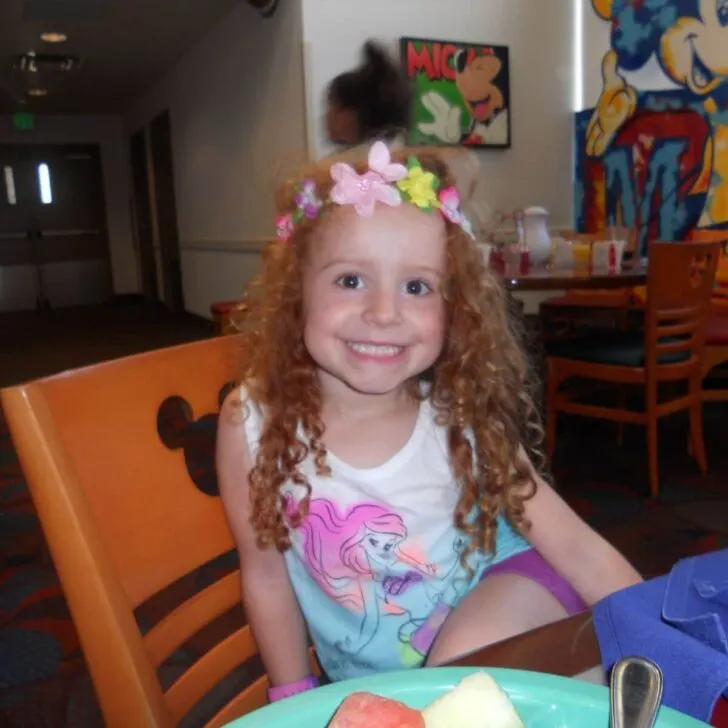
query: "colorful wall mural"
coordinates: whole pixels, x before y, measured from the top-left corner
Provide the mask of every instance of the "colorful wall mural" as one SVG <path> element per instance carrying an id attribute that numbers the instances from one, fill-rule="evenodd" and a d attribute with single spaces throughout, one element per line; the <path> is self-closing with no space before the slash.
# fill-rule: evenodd
<path id="1" fill-rule="evenodd" d="M 682 240 L 694 229 L 728 229 L 728 0 L 591 0 L 592 11 L 611 26 L 610 46 L 602 60 L 602 91 L 595 108 L 576 113 L 575 125 L 576 152 L 575 225 L 584 232 L 597 232 L 612 224 L 637 228 L 640 254 L 645 254 L 648 239 Z M 624 72 L 641 70 L 654 58 L 673 87 L 669 90 L 635 89 L 625 78 Z"/>

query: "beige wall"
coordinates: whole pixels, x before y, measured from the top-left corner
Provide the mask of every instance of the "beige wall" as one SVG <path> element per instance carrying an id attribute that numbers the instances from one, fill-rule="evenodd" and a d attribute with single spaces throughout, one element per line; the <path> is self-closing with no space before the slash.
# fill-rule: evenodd
<path id="1" fill-rule="evenodd" d="M 127 134 L 148 123 L 159 111 L 169 107 L 171 117 L 177 204 L 186 309 L 207 317 L 211 302 L 241 296 L 245 285 L 258 269 L 260 248 L 274 233 L 273 186 L 288 165 L 300 163 L 306 155 L 300 1 L 286 0 L 272 19 L 264 19 L 248 5 L 242 2 L 178 62 L 174 68 L 124 117 Z"/>
<path id="2" fill-rule="evenodd" d="M 530 205 L 544 205 L 551 213 L 550 222 L 555 226 L 569 226 L 572 218 L 571 141 L 572 137 L 574 8 L 576 0 L 400 0 L 304 0 L 304 35 L 307 75 L 307 102 L 311 133 L 311 144 L 316 154 L 323 154 L 329 149 L 323 137 L 320 124 L 325 87 L 333 76 L 357 62 L 362 43 L 369 37 L 376 37 L 397 49 L 397 40 L 402 36 L 501 44 L 510 47 L 511 79 L 512 149 L 479 151 L 486 202 L 490 209 L 509 210 Z"/>
<path id="3" fill-rule="evenodd" d="M 0 116 L 0 144 L 28 143 L 33 144 L 99 144 L 101 151 L 107 213 L 107 220 L 114 293 L 119 294 L 133 293 L 139 291 L 139 273 L 130 216 L 130 185 L 127 154 L 121 119 L 115 116 L 69 116 L 59 115 L 37 116 L 34 130 L 18 132 L 13 130 L 11 116 Z"/>

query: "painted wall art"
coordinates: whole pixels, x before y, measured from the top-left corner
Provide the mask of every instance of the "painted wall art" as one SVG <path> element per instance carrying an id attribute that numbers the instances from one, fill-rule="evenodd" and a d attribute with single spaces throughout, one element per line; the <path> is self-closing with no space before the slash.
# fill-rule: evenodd
<path id="1" fill-rule="evenodd" d="M 591 0 L 591 11 L 610 26 L 610 44 L 601 60 L 602 90 L 595 108 L 578 113 L 575 120 L 576 159 L 576 228 L 585 232 L 599 232 L 612 223 L 637 229 L 639 251 L 645 255 L 648 240 L 680 240 L 688 238 L 694 229 L 728 229 L 728 0 Z M 645 77 L 662 79 L 651 88 L 642 88 L 626 77 L 635 78 L 646 68 L 652 70 Z"/>
<path id="2" fill-rule="evenodd" d="M 466 43 L 407 37 L 400 40 L 402 62 L 407 75 L 412 81 L 414 92 L 414 106 L 412 127 L 409 134 L 411 144 L 461 145 L 479 148 L 509 148 L 511 144 L 511 123 L 509 61 L 508 47 L 503 46 Z"/>

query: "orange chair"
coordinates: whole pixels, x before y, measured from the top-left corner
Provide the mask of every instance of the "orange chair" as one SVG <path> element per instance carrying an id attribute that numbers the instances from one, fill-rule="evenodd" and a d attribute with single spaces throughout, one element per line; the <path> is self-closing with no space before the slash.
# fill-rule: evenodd
<path id="1" fill-rule="evenodd" d="M 702 402 L 703 354 L 710 299 L 720 247 L 719 243 L 656 243 L 651 243 L 645 311 L 645 330 L 641 332 L 623 331 L 594 333 L 552 342 L 547 349 L 547 453 L 554 457 L 557 415 L 561 412 L 647 426 L 650 492 L 655 497 L 659 491 L 657 426 L 659 418 L 684 409 L 689 410 L 692 450 L 702 473 L 708 472 L 702 429 Z M 625 406 L 607 407 L 578 401 L 579 392 L 560 388 L 565 381 L 573 378 L 593 380 L 619 385 L 638 385 L 644 387 L 646 407 L 644 412 L 629 411 Z M 688 393 L 661 402 L 658 398 L 658 387 L 662 382 L 688 381 Z"/>
<path id="2" fill-rule="evenodd" d="M 705 351 L 703 357 L 702 367 L 703 379 L 716 367 L 728 362 L 728 315 L 724 313 L 713 313 L 707 322 Z M 702 397 L 704 401 L 728 401 L 728 389 L 704 389 Z"/>
<path id="3" fill-rule="evenodd" d="M 2 390 L 0 399 L 76 628 L 108 728 L 172 728 L 223 678 L 258 652 L 250 630 L 240 618 L 240 627 L 223 638 L 164 691 L 156 672 L 169 656 L 207 625 L 241 604 L 240 570 L 231 571 L 175 608 L 142 636 L 133 611 L 160 591 L 235 547 L 217 494 L 214 461 L 216 423 L 221 399 L 238 375 L 239 336 L 225 336 L 113 361 Z M 206 725 L 219 726 L 265 703 L 267 683 L 263 676 L 218 711 Z"/>
<path id="4" fill-rule="evenodd" d="M 728 231 L 722 231 L 713 234 L 714 238 L 725 243 L 716 274 L 716 283 L 711 300 L 711 315 L 707 325 L 706 344 L 703 366 L 704 378 L 715 368 L 728 362 Z M 703 401 L 728 401 L 728 389 L 703 389 Z"/>
<path id="5" fill-rule="evenodd" d="M 721 245 L 721 250 L 716 271 L 715 284 L 711 299 L 713 308 L 728 312 L 728 231 L 724 230 L 704 229 L 692 229 L 686 239 L 689 242 L 698 242 L 707 243 L 716 242 Z M 641 309 L 646 298 L 646 288 L 641 286 L 632 290 L 633 305 Z"/>

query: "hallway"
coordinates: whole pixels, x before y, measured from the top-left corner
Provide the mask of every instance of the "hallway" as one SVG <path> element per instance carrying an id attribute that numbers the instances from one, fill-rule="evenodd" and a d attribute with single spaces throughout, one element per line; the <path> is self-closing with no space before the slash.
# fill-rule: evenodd
<path id="1" fill-rule="evenodd" d="M 0 314 L 0 387 L 113 358 L 125 356 L 156 348 L 178 344 L 210 336 L 213 332 L 211 323 L 188 314 L 172 314 L 160 305 L 121 302 L 101 306 Z"/>

